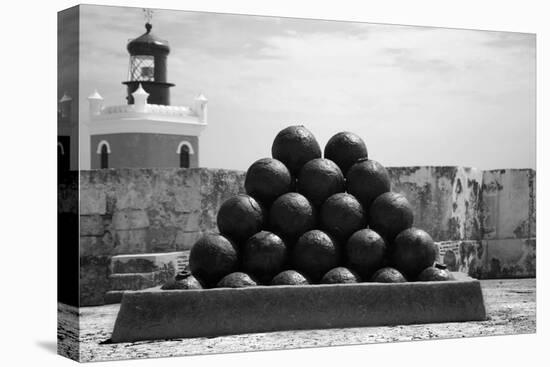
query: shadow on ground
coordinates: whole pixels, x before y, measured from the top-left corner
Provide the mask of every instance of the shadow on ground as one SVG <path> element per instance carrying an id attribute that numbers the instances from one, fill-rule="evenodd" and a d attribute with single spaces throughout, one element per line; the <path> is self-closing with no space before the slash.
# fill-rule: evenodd
<path id="1" fill-rule="evenodd" d="M 57 354 L 57 342 L 55 341 L 37 341 L 36 343 L 38 346 L 51 353 Z"/>

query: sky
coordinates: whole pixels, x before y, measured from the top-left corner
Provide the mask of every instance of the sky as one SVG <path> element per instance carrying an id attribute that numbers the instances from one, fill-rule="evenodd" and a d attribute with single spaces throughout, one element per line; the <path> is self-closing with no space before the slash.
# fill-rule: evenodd
<path id="1" fill-rule="evenodd" d="M 390 25 L 365 23 L 162 10 L 153 10 L 153 33 L 169 42 L 171 50 L 168 60 L 168 81 L 177 84 L 171 90 L 171 104 L 188 106 L 200 92 L 208 98 L 208 126 L 200 137 L 200 167 L 246 170 L 256 159 L 271 156 L 271 146 L 276 133 L 289 125 L 304 125 L 315 135 L 322 149 L 331 136 L 340 131 L 354 132 L 366 141 L 370 157 L 386 166 L 457 165 L 488 169 L 511 168 L 535 168 L 536 88 L 536 39 L 534 34 Z M 107 105 L 124 104 L 126 91 L 121 82 L 127 80 L 129 57 L 125 47 L 128 41 L 144 33 L 145 19 L 141 8 L 86 6 L 81 7 L 81 106 L 87 106 L 86 97 L 97 89 Z"/>

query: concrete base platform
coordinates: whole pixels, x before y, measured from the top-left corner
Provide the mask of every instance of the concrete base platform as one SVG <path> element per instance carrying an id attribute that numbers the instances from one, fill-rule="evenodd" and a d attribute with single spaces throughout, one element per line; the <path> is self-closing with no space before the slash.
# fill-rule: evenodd
<path id="1" fill-rule="evenodd" d="M 121 307 L 116 320 L 111 340 L 115 343 L 162 339 L 203 337 L 288 330 L 318 329 L 470 321 L 481 321 L 487 318 L 479 281 L 468 278 L 446 282 L 421 282 L 394 284 L 371 283 L 299 286 L 264 286 L 234 289 L 183 290 L 163 291 L 159 289 L 124 292 Z"/>
<path id="2" fill-rule="evenodd" d="M 118 303 L 120 303 L 123 295 L 126 291 L 118 290 L 114 291 L 107 291 L 104 297 L 105 303 L 107 305 Z"/>

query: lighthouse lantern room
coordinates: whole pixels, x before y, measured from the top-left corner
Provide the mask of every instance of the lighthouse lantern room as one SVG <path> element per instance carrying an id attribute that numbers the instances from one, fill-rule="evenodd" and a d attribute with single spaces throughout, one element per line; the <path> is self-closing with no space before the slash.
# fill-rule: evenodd
<path id="1" fill-rule="evenodd" d="M 175 85 L 167 82 L 167 57 L 170 51 L 169 43 L 152 34 L 152 24 L 148 22 L 145 24 L 146 32 L 137 38 L 130 41 L 127 46 L 130 58 L 128 77 L 128 81 L 123 82 L 127 87 L 127 100 L 129 105 L 134 103 L 132 94 L 137 90 L 140 83 L 145 91 L 149 93 L 149 104 L 170 105 L 170 100 L 169 89 Z"/>

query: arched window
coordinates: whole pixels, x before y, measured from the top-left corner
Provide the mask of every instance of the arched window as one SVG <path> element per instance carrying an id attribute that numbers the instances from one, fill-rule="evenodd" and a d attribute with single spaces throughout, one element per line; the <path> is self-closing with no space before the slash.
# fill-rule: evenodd
<path id="1" fill-rule="evenodd" d="M 192 146 L 189 142 L 185 141 L 181 141 L 179 145 L 177 151 L 180 157 L 180 168 L 189 168 L 190 166 L 190 154 L 194 154 L 194 151 Z"/>
<path id="2" fill-rule="evenodd" d="M 109 168 L 109 155 L 111 151 L 109 144 L 106 140 L 102 140 L 98 145 L 98 147 L 96 153 L 100 155 L 100 168 L 103 169 Z"/>
<path id="3" fill-rule="evenodd" d="M 101 169 L 105 169 L 108 168 L 108 150 L 106 145 L 103 145 L 101 149 L 100 166 Z"/>
<path id="4" fill-rule="evenodd" d="M 64 153 L 64 148 L 62 143 L 60 142 L 57 143 L 58 149 L 58 156 L 62 156 L 66 153 Z"/>
<path id="5" fill-rule="evenodd" d="M 180 150 L 180 167 L 183 168 L 189 168 L 190 163 L 189 154 L 189 150 L 188 146 L 184 145 L 183 145 Z"/>
<path id="6" fill-rule="evenodd" d="M 70 170 L 70 136 L 58 136 L 57 147 L 57 156 L 58 172 L 63 175 L 65 172 Z"/>
<path id="7" fill-rule="evenodd" d="M 57 144 L 57 163 L 58 175 L 62 175 L 66 171 L 68 171 L 69 162 L 68 161 L 68 157 L 65 156 L 65 150 L 63 145 L 60 141 Z"/>

